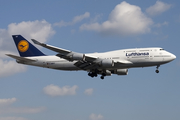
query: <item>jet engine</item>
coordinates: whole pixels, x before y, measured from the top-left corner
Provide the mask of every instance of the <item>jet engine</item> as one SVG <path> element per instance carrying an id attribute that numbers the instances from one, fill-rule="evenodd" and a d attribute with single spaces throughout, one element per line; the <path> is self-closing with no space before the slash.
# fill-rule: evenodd
<path id="1" fill-rule="evenodd" d="M 114 61 L 110 59 L 105 59 L 101 61 L 100 64 L 102 67 L 110 67 L 114 66 Z"/>
<path id="2" fill-rule="evenodd" d="M 112 73 L 119 75 L 127 75 L 128 73 L 128 69 L 116 69 L 118 70 L 114 70 Z"/>
<path id="3" fill-rule="evenodd" d="M 104 72 L 105 76 L 111 76 L 111 71 L 107 70 L 105 70 L 105 74 Z"/>
<path id="4" fill-rule="evenodd" d="M 67 56 L 73 61 L 74 60 L 85 60 L 85 55 L 80 53 L 71 53 L 73 54 L 69 53 L 71 54 Z"/>
<path id="5" fill-rule="evenodd" d="M 79 60 L 85 60 L 85 54 L 78 53 L 72 52 L 66 55 L 57 54 L 56 56 L 58 56 L 62 58 L 66 59 L 70 61 Z"/>

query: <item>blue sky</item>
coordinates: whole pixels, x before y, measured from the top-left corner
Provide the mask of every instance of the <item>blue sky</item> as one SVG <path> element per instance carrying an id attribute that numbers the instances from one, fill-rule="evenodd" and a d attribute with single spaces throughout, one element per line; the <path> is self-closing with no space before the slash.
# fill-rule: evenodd
<path id="1" fill-rule="evenodd" d="M 126 1 L 114 0 L 109 1 L 105 0 L 78 0 L 74 1 L 70 0 L 56 0 L 52 1 L 48 0 L 33 0 L 29 1 L 17 0 L 15 1 L 11 0 L 1 1 L 0 8 L 1 23 L 0 21 L 0 116 L 0 120 L 37 120 L 41 119 L 46 120 L 134 120 L 180 120 L 180 92 L 180 74 L 179 76 L 180 66 L 179 52 L 180 2 L 177 0 L 163 0 L 159 1 L 153 0 L 149 1 L 139 0 L 130 0 Z M 12 59 L 5 56 L 6 53 L 18 54 L 11 36 L 13 34 L 20 34 L 29 40 L 33 38 L 51 45 L 83 53 L 100 52 L 127 48 L 150 47 L 161 47 L 176 55 L 177 58 L 173 62 L 160 66 L 160 74 L 155 73 L 155 67 L 129 69 L 128 76 L 123 76 L 113 75 L 102 80 L 99 78 L 90 78 L 85 71 L 60 71 L 30 66 L 19 65 Z M 52 55 L 56 53 L 43 48 L 37 47 L 46 54 Z"/>

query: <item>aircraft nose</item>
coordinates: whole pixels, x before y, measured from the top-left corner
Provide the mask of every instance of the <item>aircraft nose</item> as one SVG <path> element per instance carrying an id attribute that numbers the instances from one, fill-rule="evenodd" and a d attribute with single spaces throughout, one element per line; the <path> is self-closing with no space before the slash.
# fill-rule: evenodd
<path id="1" fill-rule="evenodd" d="M 169 62 L 174 60 L 175 58 L 176 60 L 176 56 L 173 54 L 169 52 L 167 54 L 168 57 L 164 57 L 163 60 Z"/>
<path id="2" fill-rule="evenodd" d="M 172 60 L 176 59 L 176 57 L 173 53 L 171 56 Z"/>

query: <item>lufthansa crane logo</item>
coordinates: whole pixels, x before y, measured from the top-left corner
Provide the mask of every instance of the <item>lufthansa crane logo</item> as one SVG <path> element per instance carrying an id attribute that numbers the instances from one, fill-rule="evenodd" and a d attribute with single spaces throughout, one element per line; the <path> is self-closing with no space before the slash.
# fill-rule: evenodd
<path id="1" fill-rule="evenodd" d="M 23 40 L 21 40 L 18 44 L 18 50 L 21 52 L 26 52 L 27 51 L 29 47 L 29 43 L 27 41 Z"/>

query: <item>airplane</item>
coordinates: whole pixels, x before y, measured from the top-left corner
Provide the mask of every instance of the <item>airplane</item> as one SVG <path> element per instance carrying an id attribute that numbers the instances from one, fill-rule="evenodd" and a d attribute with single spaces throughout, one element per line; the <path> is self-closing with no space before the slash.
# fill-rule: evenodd
<path id="1" fill-rule="evenodd" d="M 104 79 L 105 76 L 111 76 L 112 74 L 123 75 L 127 75 L 128 73 L 128 68 L 145 67 L 156 66 L 156 68 L 155 72 L 159 74 L 159 69 L 160 65 L 165 64 L 174 60 L 176 57 L 175 55 L 159 47 L 144 48 L 126 49 L 112 51 L 101 53 L 87 53 L 89 54 L 80 53 L 60 48 L 43 43 L 41 43 L 34 39 L 30 39 L 34 42 L 32 43 L 39 45 L 55 52 L 57 52 L 57 54 L 52 56 L 46 55 L 38 49 L 22 36 L 20 35 L 12 35 L 13 38 L 18 51 L 20 55 L 21 56 L 18 56 L 10 54 L 5 54 L 8 56 L 12 58 L 16 59 L 16 62 L 22 64 L 35 66 L 59 70 L 74 71 L 82 70 L 87 71 L 89 76 L 92 77 L 96 77 L 99 75 L 101 75 L 100 79 Z"/>

